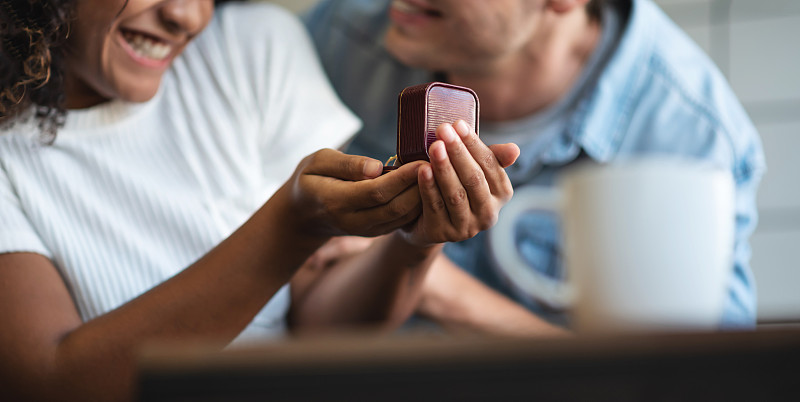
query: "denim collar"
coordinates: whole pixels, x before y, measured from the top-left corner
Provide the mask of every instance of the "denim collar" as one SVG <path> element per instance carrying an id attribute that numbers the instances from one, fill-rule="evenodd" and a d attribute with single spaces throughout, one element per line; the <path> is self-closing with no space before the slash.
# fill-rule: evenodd
<path id="1" fill-rule="evenodd" d="M 648 1 L 632 1 L 630 5 L 627 22 L 617 47 L 604 69 L 591 93 L 582 100 L 572 118 L 567 131 L 568 141 L 556 142 L 549 151 L 557 161 L 564 153 L 564 146 L 570 143 L 578 144 L 591 158 L 599 162 L 607 162 L 615 156 L 632 117 L 638 99 L 642 93 L 647 81 L 647 66 L 655 43 L 654 31 L 648 23 L 648 15 L 653 13 L 655 5 Z"/>

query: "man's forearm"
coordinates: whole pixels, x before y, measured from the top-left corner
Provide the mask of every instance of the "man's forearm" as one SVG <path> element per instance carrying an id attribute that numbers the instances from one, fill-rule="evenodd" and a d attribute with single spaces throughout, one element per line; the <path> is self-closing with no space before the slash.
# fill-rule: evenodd
<path id="1" fill-rule="evenodd" d="M 562 336 L 570 333 L 539 318 L 525 308 L 485 285 L 458 267 L 441 253 L 434 262 L 426 279 L 418 310 L 419 313 L 432 319 L 447 329 L 455 331 L 465 331 L 507 336 Z"/>

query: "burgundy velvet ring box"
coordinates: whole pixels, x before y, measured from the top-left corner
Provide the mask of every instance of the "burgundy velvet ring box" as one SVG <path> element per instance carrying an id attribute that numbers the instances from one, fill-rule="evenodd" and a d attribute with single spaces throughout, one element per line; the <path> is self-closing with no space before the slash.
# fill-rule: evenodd
<path id="1" fill-rule="evenodd" d="M 478 133 L 479 123 L 479 101 L 476 93 L 468 88 L 440 82 L 433 82 L 405 88 L 398 96 L 397 154 L 397 165 L 419 160 L 430 161 L 428 150 L 430 146 L 436 139 L 435 129 L 444 122 L 452 124 L 460 120 L 464 120 L 474 132 Z M 391 170 L 397 166 L 386 166 L 385 171 Z"/>

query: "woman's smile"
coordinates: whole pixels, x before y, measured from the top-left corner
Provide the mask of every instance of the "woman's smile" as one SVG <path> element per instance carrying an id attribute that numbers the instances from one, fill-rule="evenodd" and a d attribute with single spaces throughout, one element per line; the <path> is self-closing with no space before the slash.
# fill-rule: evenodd
<path id="1" fill-rule="evenodd" d="M 118 30 L 121 44 L 128 54 L 137 62 L 146 67 L 162 68 L 168 66 L 170 62 L 176 46 L 161 39 L 148 34 L 128 29 L 121 28 Z"/>
<path id="2" fill-rule="evenodd" d="M 69 52 L 67 57 L 66 106 L 71 109 L 84 108 L 114 99 L 136 102 L 144 102 L 156 95 L 165 72 L 196 35 L 204 29 L 213 16 L 214 4 L 213 0 L 118 0 L 110 7 L 105 0 L 83 0 L 76 3 L 76 14 L 81 16 L 81 24 L 75 26 L 69 39 Z"/>

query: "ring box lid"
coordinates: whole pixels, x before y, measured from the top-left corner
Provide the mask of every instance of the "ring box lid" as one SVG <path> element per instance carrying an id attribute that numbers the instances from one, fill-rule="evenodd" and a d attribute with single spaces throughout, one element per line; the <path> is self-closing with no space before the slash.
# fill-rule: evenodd
<path id="1" fill-rule="evenodd" d="M 463 120 L 469 125 L 471 130 L 478 133 L 479 125 L 479 101 L 477 95 L 472 89 L 440 82 L 432 82 L 405 88 L 400 94 L 398 100 L 398 116 L 397 153 L 398 161 L 402 164 L 418 160 L 430 161 L 428 150 L 430 146 L 436 139 L 435 131 L 437 127 L 443 123 L 452 124 L 459 120 Z"/>

